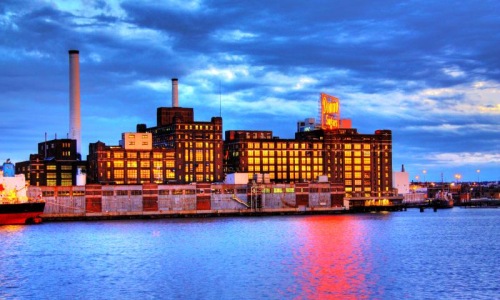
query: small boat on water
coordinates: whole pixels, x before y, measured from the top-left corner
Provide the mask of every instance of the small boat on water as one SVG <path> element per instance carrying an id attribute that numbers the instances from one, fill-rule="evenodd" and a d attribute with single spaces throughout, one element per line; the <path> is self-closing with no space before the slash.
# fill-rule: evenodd
<path id="1" fill-rule="evenodd" d="M 453 208 L 454 204 L 453 198 L 451 192 L 442 191 L 438 191 L 436 194 L 435 198 L 431 199 L 430 205 L 433 207 L 440 208 Z"/>
<path id="2" fill-rule="evenodd" d="M 23 174 L 15 175 L 15 168 L 9 159 L 2 166 L 3 173 L 0 176 L 0 225 L 29 224 L 36 224 L 42 221 L 40 217 L 45 207 L 45 202 L 41 199 L 32 199 L 28 198 L 26 193 L 27 187 L 25 178 Z"/>

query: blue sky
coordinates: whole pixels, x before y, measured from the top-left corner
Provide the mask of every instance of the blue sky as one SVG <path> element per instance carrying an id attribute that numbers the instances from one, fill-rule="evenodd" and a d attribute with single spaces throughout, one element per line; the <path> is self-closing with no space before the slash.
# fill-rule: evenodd
<path id="1" fill-rule="evenodd" d="M 80 49 L 81 102 L 83 154 L 88 154 L 88 143 L 102 141 L 109 145 L 117 145 L 122 132 L 135 131 L 137 123 L 156 126 L 156 107 L 171 106 L 171 78 L 179 78 L 179 102 L 181 107 L 194 107 L 196 121 L 206 121 L 222 112 L 224 130 L 245 129 L 272 130 L 275 136 L 293 138 L 297 121 L 318 116 L 318 98 L 322 91 L 340 98 L 342 118 L 350 118 L 358 132 L 371 134 L 378 129 L 391 129 L 393 133 L 393 168 L 398 171 L 403 163 L 414 181 L 417 176 L 428 181 L 454 180 L 455 174 L 461 174 L 463 181 L 500 180 L 500 5 L 499 1 L 321 1 L 183 1 L 4 1 L 0 2 L 0 104 L 3 109 L 0 125 L 0 160 L 10 158 L 16 162 L 27 160 L 47 134 L 49 139 L 66 137 L 69 126 L 69 49 Z"/>

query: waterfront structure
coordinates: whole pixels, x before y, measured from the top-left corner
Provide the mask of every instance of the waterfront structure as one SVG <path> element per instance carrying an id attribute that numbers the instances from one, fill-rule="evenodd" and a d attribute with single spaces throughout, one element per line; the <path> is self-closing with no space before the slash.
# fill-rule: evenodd
<path id="1" fill-rule="evenodd" d="M 52 187 L 29 187 L 28 195 L 42 195 L 47 204 L 44 212 L 43 219 L 67 219 L 130 218 L 150 218 L 184 216 L 213 216 L 228 215 L 277 214 L 340 213 L 348 211 L 359 211 L 360 207 L 348 202 L 338 203 L 333 202 L 335 191 L 327 181 L 322 183 L 258 184 L 221 184 L 199 183 L 183 185 L 149 183 L 145 184 L 115 185 L 88 184 L 84 186 Z M 402 210 L 401 201 L 392 201 L 382 206 L 371 203 L 360 210 Z"/>
<path id="2" fill-rule="evenodd" d="M 172 81 L 172 107 L 161 107 L 157 108 L 157 125 L 153 127 L 148 127 L 144 124 L 137 124 L 137 132 L 151 133 L 153 138 L 153 147 L 168 150 L 173 153 L 174 161 L 173 172 L 175 173 L 174 180 L 178 183 L 207 182 L 221 182 L 224 178 L 222 160 L 223 147 L 222 132 L 222 117 L 212 117 L 210 121 L 195 121 L 193 108 L 183 108 L 178 106 L 178 81 L 175 77 Z"/>
<path id="3" fill-rule="evenodd" d="M 31 185 L 38 186 L 66 186 L 77 185 L 77 179 L 80 171 L 85 171 L 87 167 L 86 161 L 81 161 L 77 152 L 77 141 L 73 139 L 55 139 L 38 143 L 38 153 L 31 154 L 28 161 L 18 162 L 15 166 L 17 174 L 24 174 L 27 182 Z"/>

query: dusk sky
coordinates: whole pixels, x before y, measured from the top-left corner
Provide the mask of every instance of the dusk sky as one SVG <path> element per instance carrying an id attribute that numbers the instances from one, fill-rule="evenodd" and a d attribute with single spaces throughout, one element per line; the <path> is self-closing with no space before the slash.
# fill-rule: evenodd
<path id="1" fill-rule="evenodd" d="M 442 181 L 453 181 L 455 174 L 461 174 L 461 181 L 500 180 L 500 1 L 366 1 L 201 1 L 35 1 L 1 0 L 0 7 L 0 101 L 2 109 L 0 144 L 0 160 L 26 161 L 45 138 L 66 138 L 69 128 L 69 49 L 80 50 L 82 153 L 86 159 L 89 143 L 100 141 L 117 146 L 122 132 L 134 132 L 138 123 L 156 126 L 156 108 L 171 106 L 171 78 L 179 78 L 179 103 L 181 107 L 193 107 L 196 121 L 206 121 L 222 113 L 224 130 L 272 130 L 275 136 L 293 139 L 297 121 L 319 117 L 318 102 L 320 92 L 340 97 L 342 118 L 349 118 L 359 133 L 372 134 L 378 129 L 391 129 L 393 134 L 393 169 L 399 172 L 403 163 L 412 180 Z"/>

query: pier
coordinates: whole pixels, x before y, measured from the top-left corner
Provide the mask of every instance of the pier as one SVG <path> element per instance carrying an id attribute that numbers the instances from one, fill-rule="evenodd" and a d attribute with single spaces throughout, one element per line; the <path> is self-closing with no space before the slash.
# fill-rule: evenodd
<path id="1" fill-rule="evenodd" d="M 140 185 L 102 185 L 94 184 L 82 186 L 62 186 L 40 187 L 30 186 L 28 192 L 32 197 L 40 195 L 46 202 L 45 210 L 41 217 L 45 221 L 95 220 L 114 219 L 148 219 L 184 217 L 260 216 L 277 215 L 335 214 L 351 212 L 392 211 L 403 211 L 402 198 L 390 194 L 365 197 L 358 195 L 351 195 L 347 197 L 342 189 L 329 183 L 262 184 L 218 184 L 202 183 L 182 185 L 156 184 L 148 183 Z"/>

